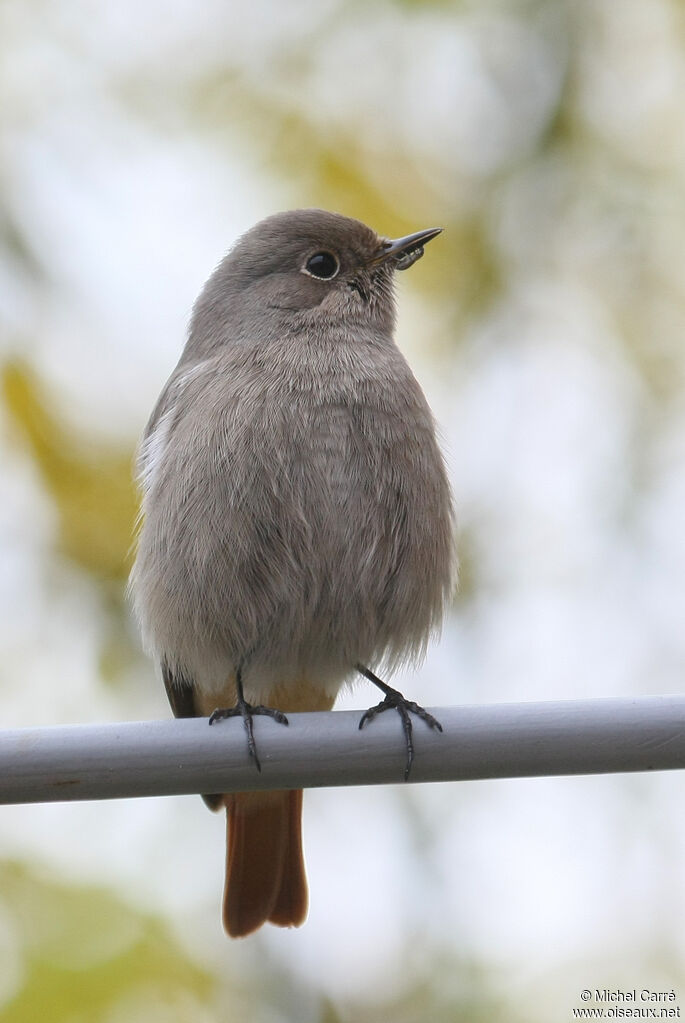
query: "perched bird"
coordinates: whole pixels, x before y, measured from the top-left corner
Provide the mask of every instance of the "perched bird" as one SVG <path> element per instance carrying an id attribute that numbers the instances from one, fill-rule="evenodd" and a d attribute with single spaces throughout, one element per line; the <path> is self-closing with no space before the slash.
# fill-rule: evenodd
<path id="1" fill-rule="evenodd" d="M 172 709 L 178 717 L 211 715 L 210 722 L 238 713 L 246 725 L 249 753 L 260 766 L 252 728 L 254 714 L 268 714 L 287 724 L 285 712 L 330 710 L 343 683 L 359 672 L 383 690 L 384 700 L 365 714 L 359 725 L 389 707 L 400 712 L 406 732 L 406 776 L 413 755 L 411 713 L 439 729 L 437 721 L 374 674 L 421 657 L 430 634 L 440 625 L 454 578 L 452 501 L 431 413 L 421 389 L 394 341 L 393 275 L 413 264 L 440 229 L 425 230 L 390 241 L 356 220 L 315 208 L 275 214 L 249 229 L 217 267 L 194 305 L 186 346 L 150 417 L 141 446 L 142 522 L 130 585 L 146 646 L 160 665 Z M 301 843 L 301 790 L 205 795 L 210 808 L 227 808 L 227 861 L 222 920 L 229 936 L 245 936 L 267 922 L 298 927 L 306 917 L 308 898 Z"/>

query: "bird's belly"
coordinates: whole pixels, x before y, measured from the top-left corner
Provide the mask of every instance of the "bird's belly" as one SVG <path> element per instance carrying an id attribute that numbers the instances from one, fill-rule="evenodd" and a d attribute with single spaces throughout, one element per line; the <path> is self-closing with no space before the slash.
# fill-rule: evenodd
<path id="1" fill-rule="evenodd" d="M 182 667 L 206 691 L 225 687 L 227 675 L 240 666 L 254 699 L 278 686 L 292 686 L 306 678 L 335 691 L 357 663 L 377 663 L 387 646 L 414 648 L 423 641 L 435 611 L 429 594 L 411 593 L 424 532 L 421 524 L 430 518 L 429 495 L 403 478 L 381 441 L 357 427 L 348 407 L 334 407 L 309 418 L 297 415 L 298 436 L 283 436 L 285 428 L 244 430 L 234 437 L 218 432 L 203 449 L 203 460 L 194 459 L 195 477 L 186 480 L 186 508 L 165 514 L 158 496 L 155 522 L 146 523 L 140 543 L 144 554 L 146 528 L 157 531 L 151 542 L 164 548 L 157 587 L 151 590 L 141 615 L 150 646 L 159 656 Z"/>

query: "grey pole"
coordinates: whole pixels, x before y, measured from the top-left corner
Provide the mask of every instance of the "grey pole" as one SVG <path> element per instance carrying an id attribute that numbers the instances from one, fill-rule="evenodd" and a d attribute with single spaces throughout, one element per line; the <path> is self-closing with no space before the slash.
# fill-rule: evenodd
<path id="1" fill-rule="evenodd" d="M 255 734 L 263 767 L 260 774 L 248 758 L 242 721 L 232 718 L 209 727 L 206 718 L 96 725 L 78 725 L 0 731 L 0 803 L 83 800 L 261 789 L 402 783 L 405 760 L 404 742 L 398 716 L 388 711 L 359 731 L 360 712 L 290 714 L 288 728 L 262 716 L 255 720 Z M 443 734 L 431 731 L 419 720 L 414 723 L 415 759 L 410 781 L 417 782 L 534 776 L 592 774 L 685 768 L 685 696 L 649 697 L 434 708 L 430 711 L 443 723 Z"/>

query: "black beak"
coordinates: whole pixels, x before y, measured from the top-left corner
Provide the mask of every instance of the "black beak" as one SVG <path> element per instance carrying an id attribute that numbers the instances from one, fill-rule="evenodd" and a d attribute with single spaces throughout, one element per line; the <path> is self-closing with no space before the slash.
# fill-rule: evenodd
<path id="1" fill-rule="evenodd" d="M 442 232 L 442 228 L 431 228 L 422 230 L 397 239 L 385 241 L 376 254 L 370 261 L 370 265 L 377 265 L 391 259 L 395 264 L 394 268 L 400 270 L 406 269 L 419 259 L 424 253 L 424 245 Z"/>

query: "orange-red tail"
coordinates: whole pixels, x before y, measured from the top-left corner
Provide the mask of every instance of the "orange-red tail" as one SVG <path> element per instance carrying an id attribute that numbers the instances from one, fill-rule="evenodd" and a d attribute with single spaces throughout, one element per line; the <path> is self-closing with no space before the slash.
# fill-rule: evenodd
<path id="1" fill-rule="evenodd" d="M 223 903 L 223 925 L 229 936 L 238 937 L 248 935 L 268 921 L 279 926 L 300 926 L 307 915 L 308 895 L 301 836 L 302 790 L 293 791 L 241 793 L 226 796 L 227 824 L 227 850 L 226 875 Z"/>

